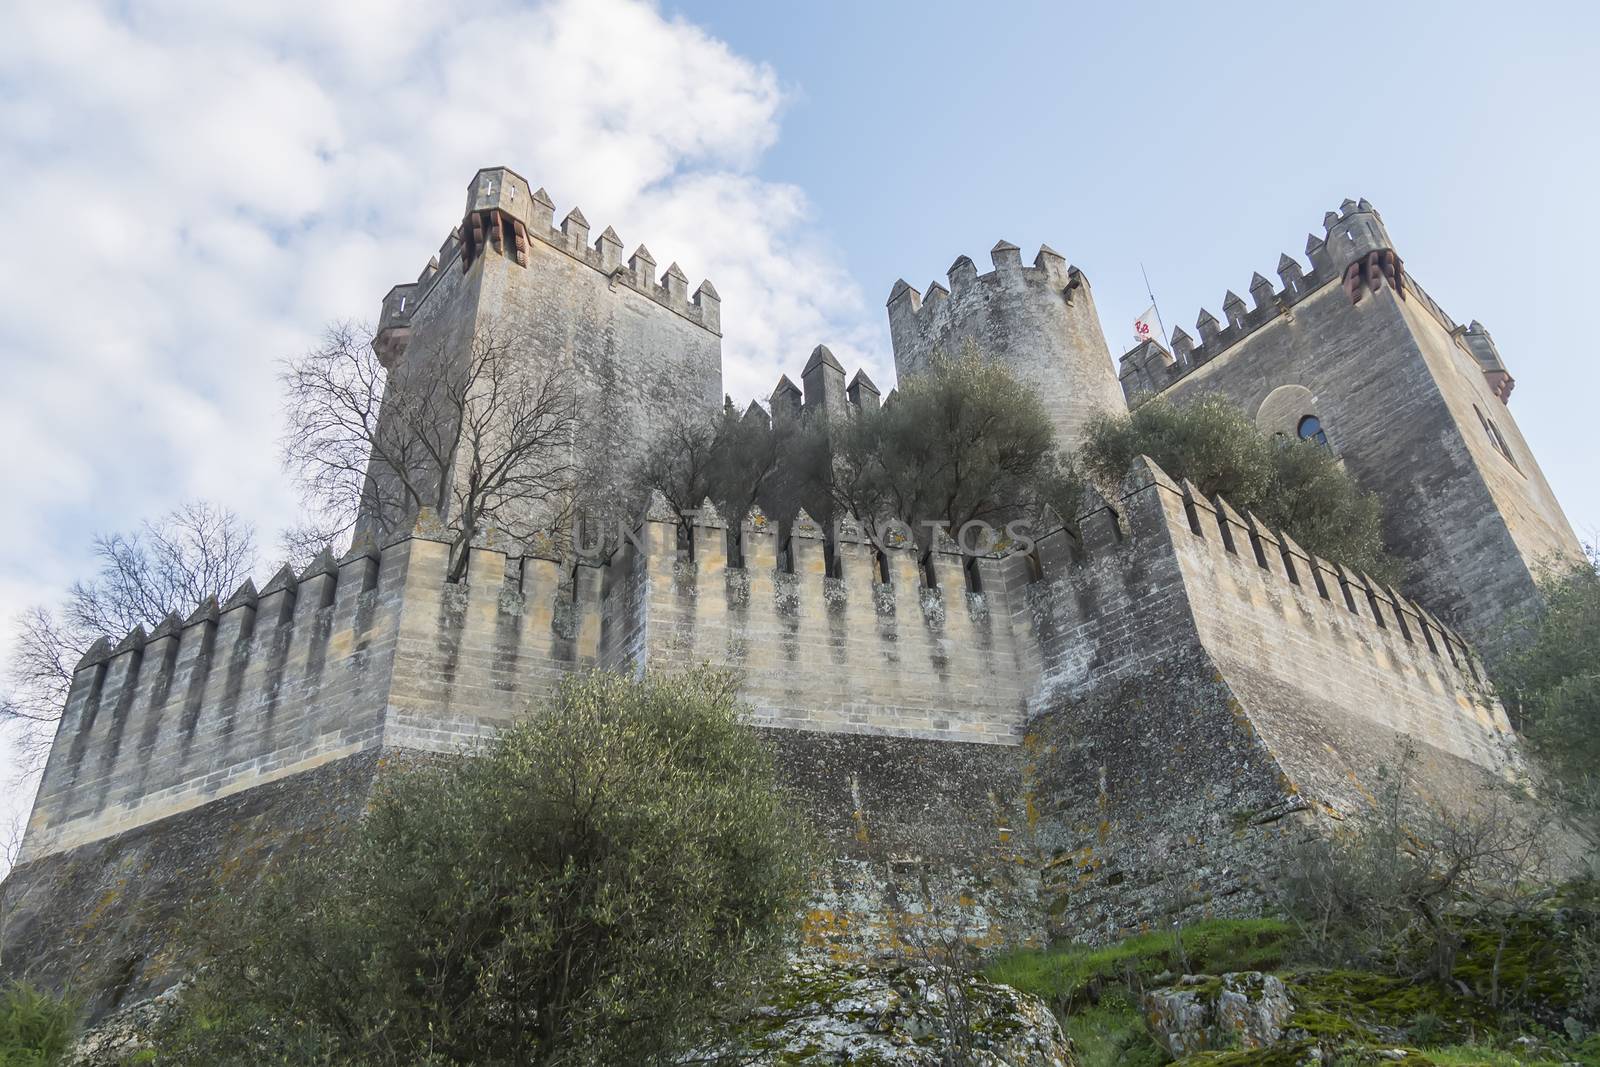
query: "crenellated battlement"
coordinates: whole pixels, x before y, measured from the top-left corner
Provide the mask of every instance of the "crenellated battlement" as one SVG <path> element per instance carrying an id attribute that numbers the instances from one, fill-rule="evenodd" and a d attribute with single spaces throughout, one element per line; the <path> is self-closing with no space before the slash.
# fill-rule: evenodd
<path id="1" fill-rule="evenodd" d="M 858 368 L 847 384 L 844 368 L 826 345 L 818 345 L 811 354 L 801 375 L 803 390 L 784 374 L 780 377 L 768 399 L 770 412 L 774 415 L 792 416 L 817 412 L 830 419 L 850 417 L 864 410 L 877 410 L 881 403 L 880 391 L 863 369 Z"/>
<path id="2" fill-rule="evenodd" d="M 1147 572 L 1154 598 L 1174 626 L 1193 628 L 1199 644 L 1218 659 L 1282 677 L 1284 685 L 1326 687 L 1322 697 L 1349 715 L 1365 717 L 1484 767 L 1502 771 L 1510 758 L 1511 728 L 1475 652 L 1456 632 L 1423 607 L 1370 577 L 1308 553 L 1292 537 L 1240 512 L 1219 497 L 1207 498 L 1188 482 L 1177 483 L 1146 457 L 1140 459 L 1111 502 L 1102 501 L 1081 517 L 1079 541 L 1069 546 L 1043 546 L 1042 553 L 1064 562 L 1029 592 L 1031 609 L 1047 635 L 1075 625 L 1077 637 L 1132 627 L 1158 648 L 1172 639 L 1151 632 L 1152 618 L 1109 619 L 1096 591 L 1117 585 L 1129 571 Z M 1057 652 L 1040 694 L 1081 692 L 1149 668 L 1143 656 L 1129 654 L 1118 663 L 1100 661 L 1091 673 L 1081 657 L 1102 638 L 1094 637 L 1072 654 Z"/>
<path id="3" fill-rule="evenodd" d="M 720 295 L 708 279 L 690 291 L 687 277 L 674 261 L 657 275 L 657 261 L 643 244 L 624 259 L 622 239 L 607 225 L 591 242 L 589 223 L 579 208 L 573 207 L 558 225 L 554 221 L 555 204 L 543 188 L 533 189 L 526 180 L 506 167 L 481 169 L 469 185 L 465 215 L 415 282 L 396 285 L 382 301 L 378 333 L 383 350 L 402 348 L 414 313 L 433 292 L 440 277 L 458 261 L 463 272 L 488 253 L 502 255 L 523 267 L 529 267 L 532 241 L 559 252 L 605 276 L 613 288 L 620 285 L 647 298 L 720 337 Z"/>
<path id="4" fill-rule="evenodd" d="M 1303 551 L 1293 539 L 1141 461 L 1113 502 L 1094 500 L 1070 545 L 1064 530 L 1042 540 L 1036 557 L 967 557 L 948 537 L 925 549 L 906 534 L 869 537 L 855 520 L 826 531 L 802 512 L 782 532 L 758 510 L 729 522 L 709 502 L 679 517 L 658 493 L 619 550 L 603 561 L 513 553 L 490 535 L 470 549 L 465 577 L 451 582 L 447 534 L 429 515 L 407 536 L 381 547 L 365 542 L 337 559 L 327 551 L 298 573 L 285 566 L 260 590 L 249 580 L 224 600 L 90 648 L 78 667 L 29 830 L 28 855 L 57 850 L 372 747 L 454 751 L 491 737 L 573 671 L 709 662 L 735 669 L 759 724 L 797 729 L 1017 744 L 1028 717 L 1075 688 L 1106 684 L 1122 668 L 1108 662 L 1074 679 L 1051 667 L 1096 634 L 1131 624 L 1083 594 L 1082 583 L 1148 581 L 1164 567 L 1181 577 L 1188 605 L 1164 599 L 1160 627 L 1215 626 L 1214 640 L 1234 643 L 1243 612 L 1287 634 L 1349 676 L 1396 697 L 1398 714 L 1427 715 L 1442 744 L 1479 763 L 1489 758 L 1481 738 L 1508 729 L 1473 652 L 1452 629 L 1391 588 Z"/>
<path id="5" fill-rule="evenodd" d="M 1120 356 L 1119 377 L 1128 399 L 1140 393 L 1159 392 L 1237 346 L 1263 328 L 1292 316 L 1294 307 L 1334 282 L 1339 282 L 1351 303 L 1359 303 L 1363 294 L 1389 287 L 1402 299 L 1414 298 L 1448 331 L 1456 334 L 1462 347 L 1480 359 L 1498 395 L 1509 396 L 1512 381 L 1495 351 L 1492 356 L 1469 328 L 1460 327 L 1420 288 L 1396 255 L 1380 216 L 1368 201 L 1345 199 L 1339 210 L 1325 213 L 1322 238 L 1308 233 L 1305 248 L 1309 270 L 1288 253 L 1281 254 L 1276 269 L 1278 287 L 1260 273 L 1254 273 L 1247 288 L 1249 303 L 1230 289 L 1221 300 L 1222 318 L 1202 307 L 1195 324 L 1198 341 L 1181 327 L 1172 329 L 1170 349 L 1151 339 L 1140 343 Z"/>
<path id="6" fill-rule="evenodd" d="M 464 578 L 449 581 L 450 543 L 438 521 L 425 514 L 407 536 L 380 547 L 365 542 L 338 559 L 325 552 L 298 573 L 285 566 L 260 590 L 249 580 L 220 603 L 211 598 L 186 618 L 96 642 L 79 664 L 29 827 L 28 856 L 66 848 L 373 747 L 454 751 L 492 736 L 574 670 L 712 661 L 740 671 L 759 723 L 792 728 L 1015 744 L 1021 736 L 1026 688 L 1009 611 L 990 606 L 1007 588 L 1000 559 L 984 559 L 986 594 L 969 593 L 966 561 L 952 545 L 924 556 L 909 539 L 876 547 L 846 524 L 831 539 L 803 514 L 783 535 L 757 510 L 737 523 L 723 520 L 709 501 L 690 517 L 690 537 L 680 544 L 680 519 L 657 493 L 644 517 L 609 560 L 513 555 L 491 535 L 470 549 Z M 998 671 L 1014 679 L 953 711 L 953 687 Z"/>
<path id="7" fill-rule="evenodd" d="M 1066 292 L 1084 283 L 1082 272 L 1047 244 L 1041 245 L 1030 266 L 1024 266 L 1019 247 L 1001 238 L 989 252 L 993 269 L 980 275 L 971 257 L 960 255 L 947 271 L 948 287 L 936 280 L 929 283 L 925 296 L 902 279 L 896 281 L 886 302 L 892 323 L 908 321 L 925 323 L 924 329 L 934 326 L 931 320 L 948 311 L 950 298 L 960 299 L 981 288 L 1004 285 L 1037 285 L 1049 287 L 1053 292 Z"/>

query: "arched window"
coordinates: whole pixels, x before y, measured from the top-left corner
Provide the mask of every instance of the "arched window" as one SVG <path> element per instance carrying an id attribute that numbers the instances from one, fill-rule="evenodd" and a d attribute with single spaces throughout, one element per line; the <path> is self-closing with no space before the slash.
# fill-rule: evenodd
<path id="1" fill-rule="evenodd" d="M 1520 470 L 1506 440 L 1492 420 L 1486 416 L 1482 409 L 1474 404 L 1474 409 L 1486 434 L 1492 445 L 1515 469 Z"/>
<path id="2" fill-rule="evenodd" d="M 1308 440 L 1325 447 L 1328 443 L 1327 438 L 1319 419 L 1316 415 L 1306 415 L 1299 420 L 1297 428 L 1297 435 L 1302 440 Z"/>

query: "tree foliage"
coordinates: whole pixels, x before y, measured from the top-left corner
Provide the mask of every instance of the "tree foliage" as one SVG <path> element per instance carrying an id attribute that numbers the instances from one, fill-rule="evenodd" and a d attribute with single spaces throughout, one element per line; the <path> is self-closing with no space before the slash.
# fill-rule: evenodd
<path id="1" fill-rule="evenodd" d="M 207 923 L 212 960 L 186 998 L 187 1021 L 166 1039 L 162 1063 L 603 1064 L 663 1062 L 717 1030 L 779 962 L 801 902 L 812 860 L 811 834 L 774 778 L 769 750 L 739 718 L 731 677 L 704 669 L 636 680 L 600 673 L 569 679 L 551 706 L 508 730 L 482 755 L 392 773 L 347 851 L 294 863 L 255 894 L 220 907 Z"/>
<path id="2" fill-rule="evenodd" d="M 0 987 L 0 1067 L 51 1067 L 64 1062 L 76 1033 L 77 1005 L 69 998 L 49 995 L 24 982 L 12 981 Z"/>
<path id="3" fill-rule="evenodd" d="M 189 502 L 132 531 L 96 536 L 91 551 L 97 567 L 93 577 L 74 583 L 60 607 L 32 606 L 16 619 L 17 641 L 7 668 L 7 689 L 0 703 L 0 721 L 25 727 L 17 737 L 31 759 L 41 758 L 48 739 L 40 728 L 59 720 L 77 661 L 95 640 L 104 635 L 118 640 L 138 625 L 152 627 L 170 613 L 186 616 L 209 596 L 225 597 L 249 576 L 256 563 L 253 527 L 233 512 L 208 502 Z"/>
<path id="4" fill-rule="evenodd" d="M 1333 965 L 1390 966 L 1399 975 L 1451 983 L 1464 942 L 1462 915 L 1470 910 L 1473 923 L 1509 940 L 1518 921 L 1551 894 L 1561 864 L 1528 797 L 1489 786 L 1449 807 L 1426 798 L 1412 780 L 1416 754 L 1407 740 L 1393 766 L 1381 767 L 1373 811 L 1363 813 L 1351 834 L 1314 837 L 1287 849 L 1277 881 L 1286 914 L 1298 925 L 1314 955 Z M 1501 1008 L 1504 991 L 1495 972 L 1490 1004 Z"/>
<path id="5" fill-rule="evenodd" d="M 651 489 L 659 490 L 678 515 L 700 507 L 707 498 L 728 520 L 738 522 L 753 505 L 759 505 L 768 517 L 786 523 L 803 507 L 815 512 L 827 458 L 827 439 L 817 424 L 780 413 L 775 419 L 754 403 L 741 415 L 727 399 L 721 412 L 712 419 L 685 417 L 669 423 L 628 473 L 625 492 L 637 504 Z"/>
<path id="6" fill-rule="evenodd" d="M 1542 605 L 1534 619 L 1520 621 L 1513 627 L 1512 644 L 1495 668 L 1497 688 L 1519 728 L 1556 777 L 1555 785 L 1588 821 L 1592 832 L 1600 831 L 1600 548 L 1590 546 L 1588 560 L 1554 570 L 1541 582 Z"/>
<path id="7" fill-rule="evenodd" d="M 1399 580 L 1403 568 L 1383 547 L 1381 507 L 1376 495 L 1361 489 L 1330 450 L 1313 442 L 1266 436 L 1230 399 L 1207 393 L 1182 404 L 1160 397 L 1144 399 L 1127 414 L 1100 414 L 1090 423 L 1078 458 L 1087 474 L 1103 486 L 1114 487 L 1138 455 L 1147 455 L 1176 480 L 1186 478 L 1207 496 L 1220 495 L 1237 510 L 1252 512 L 1271 528 L 1284 530 L 1310 552 L 1366 573 L 1384 584 Z"/>
<path id="8" fill-rule="evenodd" d="M 1072 471 L 1056 449 L 1053 425 L 1038 397 L 1000 365 L 986 360 L 970 344 L 958 355 L 936 355 L 927 370 L 904 381 L 889 404 L 847 422 L 837 435 L 827 484 L 837 508 L 867 519 L 896 518 L 914 527 L 926 521 L 941 521 L 954 532 L 970 521 L 984 521 L 997 530 L 1013 520 L 1037 520 L 1044 506 L 1053 505 L 1064 519 L 1074 518 L 1079 490 Z"/>

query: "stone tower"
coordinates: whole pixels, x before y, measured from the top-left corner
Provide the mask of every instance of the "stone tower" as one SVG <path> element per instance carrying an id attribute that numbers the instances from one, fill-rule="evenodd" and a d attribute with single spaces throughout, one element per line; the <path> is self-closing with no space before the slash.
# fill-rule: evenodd
<path id="1" fill-rule="evenodd" d="M 925 297 L 901 279 L 895 283 L 887 303 L 897 376 L 902 380 L 926 367 L 936 351 L 956 355 L 969 340 L 985 358 L 1003 363 L 1019 380 L 1036 391 L 1055 424 L 1058 442 L 1069 449 L 1076 444 L 1082 427 L 1096 413 L 1125 407 L 1086 276 L 1047 245 L 1041 247 L 1030 268 L 1023 265 L 1018 247 L 1002 240 L 990 251 L 994 270 L 980 275 L 970 257 L 960 256 L 948 270 L 949 287 L 932 282 Z"/>
<path id="2" fill-rule="evenodd" d="M 576 207 L 556 227 L 551 198 L 511 170 L 501 167 L 480 170 L 469 185 L 464 217 L 416 282 L 394 286 L 384 299 L 374 346 L 391 377 L 439 373 L 449 362 L 467 360 L 474 338 L 495 337 L 536 373 L 559 371 L 571 392 L 576 418 L 575 454 L 587 482 L 604 488 L 651 442 L 662 425 L 683 415 L 717 412 L 722 401 L 720 298 L 708 280 L 690 294 L 687 278 L 675 262 L 657 276 L 656 261 L 642 244 L 625 260 L 622 241 L 609 226 L 591 240 L 589 223 Z"/>
<path id="3" fill-rule="evenodd" d="M 1309 272 L 1287 254 L 1279 259 L 1280 290 L 1258 273 L 1250 282 L 1251 307 L 1231 291 L 1224 297 L 1224 321 L 1203 310 L 1197 323 L 1200 343 L 1177 329 L 1171 354 L 1149 341 L 1122 357 L 1122 382 L 1129 398 L 1150 391 L 1181 398 L 1219 391 L 1235 399 L 1266 432 L 1321 438 L 1385 504 L 1385 540 L 1408 564 L 1407 590 L 1484 647 L 1493 647 L 1504 625 L 1535 602 L 1537 574 L 1552 559 L 1580 557 L 1581 547 L 1507 406 L 1514 382 L 1487 331 L 1478 323 L 1460 327 L 1427 295 L 1405 269 L 1379 215 L 1367 201 L 1348 200 L 1324 217 L 1324 237 L 1308 237 Z"/>

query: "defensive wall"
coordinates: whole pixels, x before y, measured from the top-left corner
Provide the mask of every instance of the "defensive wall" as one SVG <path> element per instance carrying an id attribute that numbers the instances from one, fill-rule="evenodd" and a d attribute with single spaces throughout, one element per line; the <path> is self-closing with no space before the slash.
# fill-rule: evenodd
<path id="1" fill-rule="evenodd" d="M 308 567 L 90 653 L 78 669 L 18 867 L 6 884 L 6 968 L 89 990 L 99 1010 L 158 988 L 182 972 L 182 954 L 162 945 L 182 927 L 183 902 L 260 871 L 278 851 L 337 839 L 386 763 L 469 751 L 575 669 L 668 669 L 703 661 L 739 669 L 755 722 L 769 727 L 781 774 L 822 828 L 834 857 L 814 883 L 804 936 L 818 950 L 869 955 L 940 943 L 951 924 L 984 947 L 1036 942 L 1046 934 L 1098 938 L 1139 927 L 1164 912 L 1252 913 L 1284 843 L 1360 812 L 1407 743 L 1428 796 L 1455 807 L 1518 767 L 1508 726 L 1465 642 L 1419 605 L 1331 563 L 1142 462 L 1112 501 L 1094 501 L 1075 538 L 1062 531 L 1041 540 L 1038 557 L 981 558 L 973 575 L 958 554 L 871 543 L 849 525 L 827 532 L 802 517 L 783 539 L 757 512 L 735 526 L 704 508 L 688 534 L 659 498 L 619 553 L 596 567 L 474 546 L 463 581 L 447 581 L 449 545 L 437 526 Z"/>
<path id="2" fill-rule="evenodd" d="M 1405 757 L 1424 796 L 1457 812 L 1521 770 L 1510 726 L 1470 649 L 1454 631 L 1393 590 L 1306 552 L 1291 539 L 1169 477 L 1142 459 L 1112 502 L 1082 517 L 1082 541 L 1045 547 L 1065 564 L 1026 591 L 1042 656 L 1041 682 L 1029 731 L 1044 887 L 1052 931 L 1103 937 L 1159 916 L 1257 912 L 1264 884 L 1287 842 L 1362 812 Z"/>
<path id="3" fill-rule="evenodd" d="M 1278 260 L 1279 289 L 1258 273 L 1249 284 L 1250 306 L 1231 290 L 1223 300 L 1223 320 L 1201 311 L 1198 344 L 1181 329 L 1173 331 L 1171 352 L 1149 341 L 1122 356 L 1121 381 L 1129 398 L 1155 392 L 1181 400 L 1210 391 L 1231 398 L 1267 433 L 1295 434 L 1302 419 L 1315 415 L 1329 444 L 1364 488 L 1377 494 L 1384 505 L 1386 544 L 1409 565 L 1403 588 L 1485 648 L 1499 643 L 1504 629 L 1537 602 L 1536 579 L 1550 561 L 1581 558 L 1581 547 L 1507 405 L 1514 383 L 1487 330 L 1477 323 L 1460 327 L 1426 294 L 1400 261 L 1376 211 L 1365 201 L 1348 201 L 1324 218 L 1325 236 L 1308 236 L 1309 272 L 1287 253 Z"/>
<path id="4" fill-rule="evenodd" d="M 878 551 L 847 529 L 830 571 L 821 528 L 804 517 L 793 526 L 780 562 L 777 533 L 758 511 L 733 530 L 709 506 L 698 512 L 688 544 L 679 548 L 679 520 L 659 499 L 617 556 L 595 565 L 508 554 L 490 544 L 473 547 L 463 581 L 448 582 L 448 535 L 425 521 L 409 535 L 380 548 L 365 543 L 337 561 L 325 554 L 299 575 L 286 568 L 259 591 L 248 581 L 224 603 L 207 602 L 188 617 L 97 644 L 79 663 L 29 826 L 24 860 L 96 839 L 325 762 L 381 746 L 447 752 L 470 746 L 537 704 L 566 673 L 591 667 L 619 670 L 715 663 L 739 670 L 757 723 L 791 728 L 1016 745 L 1022 735 L 1030 683 L 998 560 L 982 560 L 1003 606 L 992 609 L 989 594 L 970 593 L 961 555 L 945 551 L 924 564 L 910 546 Z M 729 534 L 736 538 L 743 567 L 729 567 Z"/>

